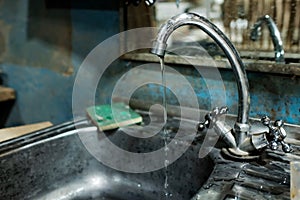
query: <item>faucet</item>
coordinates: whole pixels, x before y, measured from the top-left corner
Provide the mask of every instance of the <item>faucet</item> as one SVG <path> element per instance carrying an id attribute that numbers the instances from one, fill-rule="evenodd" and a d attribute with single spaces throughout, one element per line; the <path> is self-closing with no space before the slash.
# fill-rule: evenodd
<path id="1" fill-rule="evenodd" d="M 207 19 L 195 13 L 184 13 L 173 17 L 163 24 L 160 28 L 150 51 L 152 53 L 162 58 L 165 56 L 167 45 L 167 41 L 170 35 L 178 28 L 185 25 L 193 25 L 199 28 L 211 37 L 220 47 L 224 52 L 231 64 L 237 85 L 238 93 L 238 112 L 236 121 L 233 128 L 232 128 L 222 120 L 221 116 L 227 113 L 228 109 L 226 106 L 220 108 L 216 107 L 205 116 L 205 121 L 198 124 L 198 129 L 201 133 L 213 128 L 218 135 L 223 139 L 227 146 L 224 150 L 225 151 L 234 157 L 246 158 L 261 149 L 271 145 L 271 140 L 275 150 L 277 146 L 274 144 L 283 144 L 286 146 L 282 149 L 288 153 L 290 150 L 289 145 L 284 142 L 285 134 L 280 134 L 283 132 L 283 123 L 280 124 L 280 127 L 275 125 L 274 126 L 269 123 L 265 123 L 265 126 L 269 126 L 269 132 L 263 132 L 256 134 L 250 134 L 249 116 L 250 102 L 249 85 L 243 62 L 240 57 L 238 52 L 234 46 L 221 30 Z"/>
<path id="2" fill-rule="evenodd" d="M 265 21 L 266 25 L 267 24 L 274 47 L 275 53 L 275 61 L 278 63 L 285 63 L 284 55 L 283 44 L 280 34 L 280 33 L 275 23 L 269 15 L 264 15 L 264 16 L 259 18 L 255 24 L 253 26 L 250 35 L 250 39 L 254 41 L 258 40 L 258 39 L 261 34 L 261 27 Z"/>

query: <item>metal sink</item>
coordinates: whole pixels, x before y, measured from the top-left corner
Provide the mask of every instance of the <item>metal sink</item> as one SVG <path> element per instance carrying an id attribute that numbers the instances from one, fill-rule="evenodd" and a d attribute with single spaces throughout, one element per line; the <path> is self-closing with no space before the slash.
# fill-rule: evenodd
<path id="1" fill-rule="evenodd" d="M 144 173 L 128 173 L 116 170 L 106 166 L 93 157 L 83 145 L 73 124 L 73 122 L 66 125 L 62 125 L 31 134 L 25 137 L 10 141 L 4 144 L 0 144 L 0 199 L 51 199 L 55 200 L 64 199 L 81 199 L 130 200 L 151 199 L 155 200 L 165 198 L 165 190 L 164 186 L 165 178 L 165 169 Z M 197 157 L 201 144 L 192 144 L 182 156 L 168 167 L 168 192 L 172 195 L 171 199 L 191 199 L 197 192 L 209 177 L 214 167 L 214 161 L 208 156 L 201 159 Z M 163 142 L 162 138 L 159 134 L 141 141 L 133 138 L 122 133 L 122 129 L 117 130 L 106 133 L 107 137 L 115 142 L 119 142 L 123 148 L 140 144 L 139 151 L 148 150 L 160 146 Z M 86 135 L 94 128 L 86 119 L 79 123 L 86 125 L 81 129 L 86 129 Z M 175 127 L 177 122 L 173 120 Z"/>

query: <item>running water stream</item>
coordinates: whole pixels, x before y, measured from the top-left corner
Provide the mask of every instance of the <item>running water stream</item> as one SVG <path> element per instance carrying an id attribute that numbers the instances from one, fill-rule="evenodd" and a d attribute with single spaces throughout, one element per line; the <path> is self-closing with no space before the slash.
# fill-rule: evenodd
<path id="1" fill-rule="evenodd" d="M 164 109 L 163 118 L 164 125 L 163 128 L 164 148 L 165 156 L 164 164 L 165 174 L 164 187 L 165 199 L 168 199 L 171 195 L 172 194 L 168 192 L 169 181 L 168 183 L 168 164 L 169 166 L 168 153 L 169 149 L 168 146 L 169 138 L 170 138 L 168 130 L 166 129 L 167 119 L 167 112 L 166 93 L 166 84 L 165 67 L 163 58 L 160 58 L 161 71 L 162 79 L 163 92 L 162 97 L 162 104 Z"/>

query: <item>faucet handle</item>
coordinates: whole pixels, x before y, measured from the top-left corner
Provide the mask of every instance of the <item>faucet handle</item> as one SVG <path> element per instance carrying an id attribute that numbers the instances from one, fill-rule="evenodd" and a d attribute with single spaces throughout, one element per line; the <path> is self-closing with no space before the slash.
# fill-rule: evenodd
<path id="1" fill-rule="evenodd" d="M 228 107 L 226 106 L 224 106 L 220 108 L 216 107 L 210 112 L 214 117 L 218 117 L 227 113 L 228 111 Z"/>
<path id="2" fill-rule="evenodd" d="M 198 124 L 198 131 L 201 132 L 206 131 L 208 129 L 212 128 L 214 123 L 218 120 L 219 117 L 227 113 L 228 111 L 228 107 L 226 106 L 224 106 L 220 108 L 218 107 L 213 108 L 212 111 L 211 111 L 205 115 L 205 121 Z"/>
<path id="3" fill-rule="evenodd" d="M 267 116 L 265 116 L 261 118 L 261 120 L 262 124 L 268 127 L 269 130 L 266 135 L 267 141 L 268 139 L 270 149 L 275 150 L 277 150 L 279 146 L 280 143 L 282 147 L 282 150 L 286 153 L 288 153 L 292 151 L 292 149 L 289 144 L 288 144 L 283 140 L 286 138 L 287 134 L 284 128 L 283 129 L 284 123 L 282 120 L 276 120 L 272 125 L 270 118 Z"/>

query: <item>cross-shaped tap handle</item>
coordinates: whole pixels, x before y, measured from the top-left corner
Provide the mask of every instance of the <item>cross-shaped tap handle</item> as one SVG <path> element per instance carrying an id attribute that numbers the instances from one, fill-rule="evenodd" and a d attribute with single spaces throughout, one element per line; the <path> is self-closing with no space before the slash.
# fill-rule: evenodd
<path id="1" fill-rule="evenodd" d="M 220 108 L 218 107 L 216 107 L 210 112 L 205 115 L 205 121 L 198 124 L 198 131 L 203 132 L 201 131 L 206 131 L 207 129 L 212 128 L 213 124 L 216 122 L 219 117 L 227 113 L 228 111 L 228 107 L 224 106 Z"/>
<path id="2" fill-rule="evenodd" d="M 290 150 L 292 150 L 289 144 L 288 144 L 283 140 L 286 138 L 287 134 L 284 128 L 283 129 L 284 123 L 282 120 L 276 120 L 272 125 L 270 118 L 267 116 L 265 116 L 261 118 L 261 120 L 262 124 L 268 127 L 269 130 L 266 135 L 267 141 L 268 139 L 270 149 L 275 150 L 277 150 L 279 146 L 280 143 L 283 151 L 287 153 L 292 151 Z"/>

